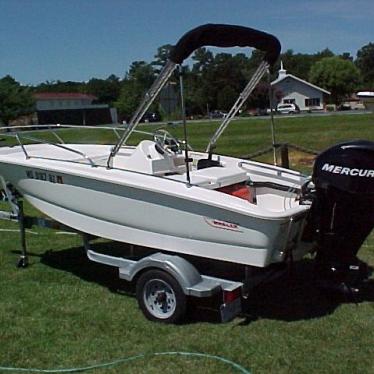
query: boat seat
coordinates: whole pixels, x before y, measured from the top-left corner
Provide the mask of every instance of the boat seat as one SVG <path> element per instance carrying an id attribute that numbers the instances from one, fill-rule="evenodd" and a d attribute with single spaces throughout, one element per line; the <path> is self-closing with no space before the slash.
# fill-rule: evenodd
<path id="1" fill-rule="evenodd" d="M 200 176 L 205 178 L 212 182 L 216 187 L 214 188 L 224 187 L 229 185 L 246 181 L 248 177 L 246 172 L 236 167 L 229 167 L 213 166 L 211 167 L 197 170 L 191 173 L 196 176 Z"/>
<path id="2" fill-rule="evenodd" d="M 248 179 L 247 173 L 240 169 L 236 167 L 211 167 L 202 169 L 190 171 L 190 175 L 191 185 L 202 187 L 210 189 L 215 189 L 233 184 L 247 181 Z M 182 181 L 186 181 L 186 175 L 174 175 L 169 177 L 175 180 Z"/>

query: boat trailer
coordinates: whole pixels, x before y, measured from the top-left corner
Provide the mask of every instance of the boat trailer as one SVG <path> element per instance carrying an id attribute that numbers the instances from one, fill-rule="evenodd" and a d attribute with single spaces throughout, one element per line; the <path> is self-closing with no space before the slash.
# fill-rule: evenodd
<path id="1" fill-rule="evenodd" d="M 10 207 L 10 211 L 0 210 L 0 219 L 18 223 L 21 251 L 17 264 L 17 268 L 27 268 L 29 264 L 26 235 L 26 230 L 35 226 L 45 228 L 75 233 L 81 236 L 86 253 L 89 260 L 118 268 L 119 278 L 136 283 L 136 295 L 140 308 L 148 319 L 168 323 L 175 323 L 180 322 L 186 312 L 187 302 L 187 297 L 207 298 L 220 295 L 222 299 L 219 309 L 221 321 L 226 323 L 242 313 L 242 298 L 246 292 L 245 282 L 240 282 L 201 274 L 192 263 L 180 256 L 157 252 L 143 257 L 138 260 L 122 257 L 112 256 L 97 252 L 91 249 L 90 241 L 97 238 L 86 233 L 80 232 L 49 218 L 29 216 L 25 215 L 23 198 L 10 186 L 5 184 L 0 176 L 0 195 L 3 201 L 7 202 Z"/>

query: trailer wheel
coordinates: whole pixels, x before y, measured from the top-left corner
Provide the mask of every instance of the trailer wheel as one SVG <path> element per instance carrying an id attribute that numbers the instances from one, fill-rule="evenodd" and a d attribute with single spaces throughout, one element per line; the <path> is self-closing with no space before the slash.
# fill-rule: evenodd
<path id="1" fill-rule="evenodd" d="M 178 323 L 183 319 L 186 309 L 186 296 L 183 291 L 177 280 L 169 274 L 163 271 L 157 270 L 149 270 L 140 276 L 136 285 L 136 295 L 139 306 L 146 318 L 152 321 L 156 321 L 166 323 Z"/>

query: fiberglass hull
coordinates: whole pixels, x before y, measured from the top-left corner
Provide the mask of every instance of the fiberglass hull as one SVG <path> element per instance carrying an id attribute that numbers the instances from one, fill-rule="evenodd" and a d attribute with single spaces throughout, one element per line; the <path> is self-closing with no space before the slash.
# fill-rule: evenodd
<path id="1" fill-rule="evenodd" d="M 0 173 L 6 182 L 10 182 L 33 206 L 53 219 L 79 231 L 109 239 L 173 252 L 262 267 L 284 260 L 288 248 L 298 243 L 308 209 L 302 206 L 278 213 L 264 211 L 249 203 L 228 195 L 164 178 L 132 172 L 58 161 L 27 159 L 6 162 L 6 155 L 0 155 Z"/>

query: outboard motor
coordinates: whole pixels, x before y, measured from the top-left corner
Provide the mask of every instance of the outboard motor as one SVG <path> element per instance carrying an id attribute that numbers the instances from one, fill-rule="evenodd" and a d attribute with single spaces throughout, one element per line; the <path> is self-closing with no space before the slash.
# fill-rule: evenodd
<path id="1" fill-rule="evenodd" d="M 374 226 L 374 142 L 359 140 L 336 145 L 321 153 L 315 161 L 312 179 L 315 186 L 315 197 L 312 210 L 317 234 L 317 244 L 316 268 L 320 285 L 345 292 L 358 292 L 360 283 L 370 275 L 369 267 L 357 258 L 357 253 Z"/>

